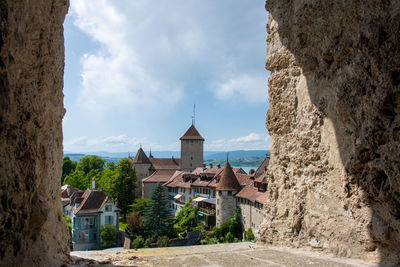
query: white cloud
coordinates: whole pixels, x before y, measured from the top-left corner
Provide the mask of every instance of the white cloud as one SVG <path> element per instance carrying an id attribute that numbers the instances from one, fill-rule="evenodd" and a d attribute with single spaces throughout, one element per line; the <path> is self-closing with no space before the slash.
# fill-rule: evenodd
<path id="1" fill-rule="evenodd" d="M 205 149 L 209 151 L 219 151 L 242 150 L 262 150 L 270 148 L 270 137 L 267 133 L 263 134 L 255 133 L 251 133 L 246 136 L 228 139 L 220 139 L 212 141 L 210 144 L 206 144 Z"/>
<path id="2" fill-rule="evenodd" d="M 267 101 L 267 76 L 261 75 L 256 75 L 240 74 L 236 77 L 230 78 L 220 83 L 216 86 L 215 93 L 218 98 L 224 100 L 228 100 L 235 99 L 239 101 L 244 98 L 247 102 L 254 103 L 263 103 Z"/>
<path id="3" fill-rule="evenodd" d="M 90 110 L 97 112 L 117 108 L 129 108 L 134 107 L 138 110 L 145 106 L 151 108 L 162 100 L 174 105 L 182 96 L 182 90 L 180 86 L 164 82 L 144 67 L 145 63 L 139 55 L 141 51 L 135 45 L 135 39 L 130 37 L 133 28 L 140 26 L 133 24 L 121 10 L 114 6 L 115 2 L 104 0 L 72 0 L 71 5 L 71 14 L 75 18 L 74 24 L 88 35 L 101 44 L 101 50 L 84 54 L 81 59 L 82 69 L 82 89 L 78 98 L 78 103 Z"/>
<path id="4" fill-rule="evenodd" d="M 85 136 L 78 137 L 70 141 L 65 142 L 65 146 L 64 149 L 68 151 L 81 152 L 91 152 L 100 151 L 117 152 L 136 151 L 141 144 L 146 142 L 146 138 L 140 138 L 130 137 L 126 134 L 122 134 L 117 136 L 113 136 L 90 138 L 90 139 Z"/>

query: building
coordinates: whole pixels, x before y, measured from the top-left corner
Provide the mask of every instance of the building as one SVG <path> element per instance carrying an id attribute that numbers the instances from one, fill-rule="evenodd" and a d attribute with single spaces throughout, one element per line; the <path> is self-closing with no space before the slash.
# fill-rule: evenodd
<path id="1" fill-rule="evenodd" d="M 81 191 L 80 189 L 73 187 L 69 185 L 63 185 L 61 188 L 61 195 L 62 211 L 65 215 L 65 216 L 69 217 L 70 216 L 69 211 L 70 213 L 70 209 L 66 210 L 66 208 L 70 203 L 71 195 L 72 197 L 73 193 Z"/>
<path id="2" fill-rule="evenodd" d="M 180 139 L 181 141 L 181 161 L 180 168 L 182 171 L 186 171 L 191 172 L 197 167 L 201 167 L 203 164 L 203 151 L 204 143 L 205 139 L 201 136 L 193 124 L 192 124 L 186 132 Z"/>
<path id="3" fill-rule="evenodd" d="M 269 163 L 269 159 L 267 156 L 257 170 L 247 174 L 240 168 L 232 168 L 228 161 L 224 168 L 219 165 L 213 166 L 197 168 L 191 172 L 176 171 L 167 182 L 162 185 L 167 186 L 170 202 L 170 209 L 172 214 L 176 215 L 185 204 L 189 203 L 199 208 L 199 220 L 203 221 L 210 226 L 215 225 L 219 226 L 226 221 L 232 218 L 236 210 L 236 207 L 240 207 L 242 224 L 245 229 L 251 228 L 256 235 L 258 228 L 262 221 L 262 211 L 268 196 L 266 179 L 265 175 Z"/>
<path id="4" fill-rule="evenodd" d="M 266 157 L 262 163 L 256 171 L 252 174 L 252 178 L 250 183 L 245 187 L 237 194 L 235 196 L 237 205 L 241 211 L 241 218 L 242 224 L 245 230 L 251 228 L 254 234 L 258 235 L 258 226 L 263 222 L 263 216 L 262 212 L 266 201 L 269 195 L 267 190 L 268 186 L 266 178 L 266 173 L 270 158 Z"/>
<path id="5" fill-rule="evenodd" d="M 218 227 L 223 223 L 227 221 L 233 217 L 235 213 L 236 209 L 236 200 L 235 196 L 240 190 L 241 192 L 242 187 L 239 182 L 228 161 L 220 178 L 216 180 L 217 185 L 216 186 L 217 193 L 216 196 L 216 209 L 217 213 L 216 220 L 216 224 Z"/>
<path id="6" fill-rule="evenodd" d="M 138 195 L 142 195 L 143 198 L 150 198 L 153 190 L 157 183 L 163 184 L 168 181 L 175 172 L 176 171 L 188 171 L 190 172 L 203 165 L 203 154 L 204 138 L 199 133 L 193 123 L 181 138 L 181 158 L 154 158 L 150 151 L 150 154 L 148 158 L 142 148 L 139 149 L 134 159 L 130 158 L 132 161 L 137 174 L 138 186 Z"/>
<path id="7" fill-rule="evenodd" d="M 100 227 L 107 225 L 113 225 L 119 230 L 119 210 L 109 197 L 103 191 L 95 189 L 95 183 L 93 179 L 92 189 L 88 189 L 84 192 L 80 191 L 76 191 L 71 195 L 70 202 L 65 208 L 69 215 L 72 221 L 72 236 L 73 250 L 89 250 L 101 248 L 100 231 Z"/>

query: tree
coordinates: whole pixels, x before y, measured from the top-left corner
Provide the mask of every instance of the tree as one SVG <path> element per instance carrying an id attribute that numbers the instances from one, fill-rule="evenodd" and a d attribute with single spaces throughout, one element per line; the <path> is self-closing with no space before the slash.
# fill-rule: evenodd
<path id="1" fill-rule="evenodd" d="M 137 212 L 132 215 L 128 216 L 126 220 L 128 224 L 128 225 L 125 230 L 126 233 L 132 238 L 139 236 L 143 234 L 144 222 L 144 218 L 139 214 L 141 213 Z"/>
<path id="2" fill-rule="evenodd" d="M 117 173 L 113 181 L 114 185 L 113 190 L 113 197 L 117 198 L 119 204 L 118 206 L 120 209 L 124 219 L 126 219 L 126 216 L 130 208 L 130 205 L 134 202 L 135 198 L 135 193 L 137 185 L 136 171 L 134 170 L 132 161 L 127 158 L 123 158 L 125 159 L 121 159 L 117 166 Z"/>
<path id="3" fill-rule="evenodd" d="M 63 159 L 62 172 L 61 183 L 63 186 L 65 178 L 65 177 L 75 171 L 77 164 L 77 162 L 76 161 L 72 161 L 68 156 L 65 156 Z"/>
<path id="4" fill-rule="evenodd" d="M 66 177 L 64 181 L 64 183 L 77 188 L 84 190 L 88 187 L 90 183 L 90 179 L 85 174 L 83 171 L 75 170 L 74 172 L 67 176 Z"/>
<path id="5" fill-rule="evenodd" d="M 145 214 L 145 225 L 146 231 L 150 234 L 156 233 L 158 235 L 164 232 L 171 223 L 171 216 L 168 207 L 169 201 L 167 192 L 165 188 L 158 183 L 154 189 L 152 193 L 150 204 L 146 209 Z"/>
<path id="6" fill-rule="evenodd" d="M 81 159 L 77 166 L 77 170 L 83 171 L 85 174 L 85 175 L 89 173 L 92 169 L 93 170 L 103 171 L 105 162 L 101 157 L 94 155 L 90 156 L 88 156 L 81 158 Z"/>
<path id="7" fill-rule="evenodd" d="M 176 228 L 179 233 L 182 233 L 186 231 L 193 231 L 194 229 L 197 225 L 197 220 L 198 208 L 191 207 L 190 205 L 186 204 L 185 205 L 179 212 L 175 218 L 176 223 L 174 225 L 175 229 Z"/>
<path id="8" fill-rule="evenodd" d="M 115 245 L 118 237 L 119 232 L 115 226 L 113 225 L 104 225 L 106 226 L 102 226 L 100 232 L 100 237 L 104 248 L 105 247 L 111 247 Z"/>
<path id="9" fill-rule="evenodd" d="M 130 210 L 131 208 L 132 213 L 138 213 L 142 216 L 146 215 L 145 214 L 145 211 L 150 204 L 150 200 L 148 199 L 143 199 L 139 198 L 141 199 L 135 199 L 135 201 L 130 206 Z"/>
<path id="10" fill-rule="evenodd" d="M 105 194 L 115 199 L 116 197 L 114 190 L 114 181 L 116 180 L 117 176 L 118 175 L 117 170 L 113 170 L 106 168 L 108 169 L 103 170 L 96 178 L 96 183 L 97 187 L 102 189 Z"/>

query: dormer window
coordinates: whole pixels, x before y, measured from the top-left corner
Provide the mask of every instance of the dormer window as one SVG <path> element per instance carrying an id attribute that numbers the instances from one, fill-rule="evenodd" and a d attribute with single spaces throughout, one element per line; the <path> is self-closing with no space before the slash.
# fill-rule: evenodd
<path id="1" fill-rule="evenodd" d="M 112 211 L 112 205 L 109 205 L 109 204 L 105 206 L 105 211 Z"/>

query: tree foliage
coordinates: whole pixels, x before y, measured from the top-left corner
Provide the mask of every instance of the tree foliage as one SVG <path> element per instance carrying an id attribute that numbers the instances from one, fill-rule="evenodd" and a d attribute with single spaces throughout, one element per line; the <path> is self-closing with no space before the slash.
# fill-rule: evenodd
<path id="1" fill-rule="evenodd" d="M 147 208 L 150 204 L 150 200 L 148 199 L 137 198 L 130 206 L 130 209 L 133 214 L 138 213 L 142 216 L 144 216 Z"/>
<path id="2" fill-rule="evenodd" d="M 119 232 L 115 226 L 113 225 L 106 225 L 101 227 L 100 236 L 102 243 L 103 247 L 111 247 L 115 245 L 116 244 Z"/>
<path id="3" fill-rule="evenodd" d="M 139 214 L 141 213 L 137 212 L 133 214 L 128 216 L 126 220 L 126 221 L 128 224 L 127 229 L 126 227 L 125 231 L 131 238 L 145 234 L 144 233 L 144 218 Z"/>
<path id="4" fill-rule="evenodd" d="M 198 208 L 195 208 L 187 204 L 179 211 L 179 212 L 175 218 L 175 222 L 174 226 L 176 229 L 178 233 L 182 233 L 186 231 L 193 231 L 196 226 L 197 228 L 197 220 Z"/>
<path id="5" fill-rule="evenodd" d="M 65 178 L 65 177 L 75 171 L 76 167 L 77 167 L 77 163 L 76 161 L 72 161 L 68 156 L 65 156 L 63 159 L 62 172 L 61 183 L 63 186 Z"/>
<path id="6" fill-rule="evenodd" d="M 77 170 L 82 171 L 86 174 L 93 170 L 103 171 L 105 162 L 101 157 L 94 155 L 90 156 L 82 157 L 77 166 Z"/>
<path id="7" fill-rule="evenodd" d="M 115 179 L 113 179 L 113 193 L 114 197 L 118 199 L 118 205 L 125 220 L 128 211 L 129 213 L 130 205 L 135 201 L 135 196 L 137 185 L 137 181 L 136 172 L 133 167 L 133 163 L 127 158 L 123 158 L 125 159 L 121 159 L 117 166 Z"/>
<path id="8" fill-rule="evenodd" d="M 167 192 L 165 188 L 158 183 L 154 189 L 152 193 L 150 204 L 146 209 L 145 214 L 145 226 L 147 233 L 151 234 L 155 233 L 156 235 L 160 235 L 163 233 L 165 233 L 168 227 L 171 226 L 172 222 L 171 216 L 168 207 L 169 201 Z"/>

